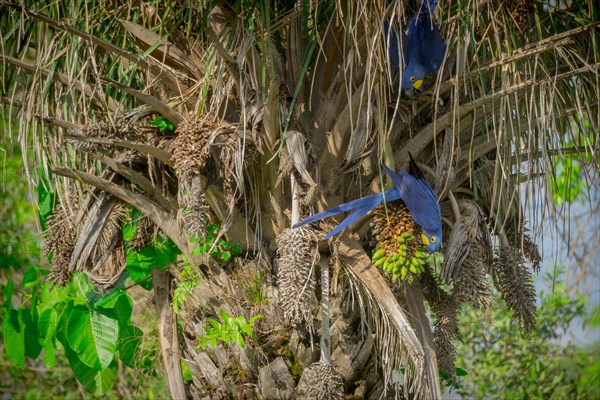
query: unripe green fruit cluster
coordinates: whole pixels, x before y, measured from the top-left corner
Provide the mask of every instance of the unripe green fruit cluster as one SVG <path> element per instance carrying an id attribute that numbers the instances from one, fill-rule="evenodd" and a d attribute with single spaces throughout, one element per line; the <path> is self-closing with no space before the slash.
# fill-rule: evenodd
<path id="1" fill-rule="evenodd" d="M 374 265 L 382 270 L 391 277 L 392 281 L 401 280 L 411 283 L 414 278 L 419 276 L 424 270 L 424 266 L 430 256 L 427 252 L 423 251 L 419 248 L 413 252 L 412 256 L 409 255 L 409 244 L 416 238 L 408 232 L 404 232 L 396 239 L 399 245 L 397 252 L 391 256 L 387 256 L 385 250 L 377 246 L 372 257 L 372 261 Z"/>

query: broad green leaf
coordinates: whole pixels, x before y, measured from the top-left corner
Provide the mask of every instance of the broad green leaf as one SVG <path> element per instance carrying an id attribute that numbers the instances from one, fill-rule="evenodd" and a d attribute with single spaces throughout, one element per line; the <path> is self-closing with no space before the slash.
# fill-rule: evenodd
<path id="1" fill-rule="evenodd" d="M 156 254 L 157 264 L 156 268 L 163 268 L 171 264 L 176 261 L 177 257 L 181 252 L 180 250 L 171 239 L 167 239 L 158 243 L 156 247 Z"/>
<path id="2" fill-rule="evenodd" d="M 61 308 L 57 307 L 57 312 L 59 316 L 58 321 L 56 332 L 56 339 L 62 343 L 64 347 L 68 346 L 68 339 L 67 335 L 68 329 L 67 330 L 68 319 L 74 305 L 74 300 L 67 300 Z"/>
<path id="3" fill-rule="evenodd" d="M 91 309 L 84 305 L 77 305 L 71 311 L 68 320 L 67 333 L 69 345 L 75 351 L 82 362 L 94 369 L 101 371 L 107 368 L 113 360 L 119 333 L 119 324 L 115 312 L 109 309 Z"/>
<path id="4" fill-rule="evenodd" d="M 14 310 L 10 309 L 5 311 L 3 317 L 2 330 L 2 334 L 4 342 L 4 348 L 8 356 L 12 363 L 24 369 L 25 351 L 25 343 L 24 332 L 25 328 L 22 319 L 21 310 Z"/>
<path id="5" fill-rule="evenodd" d="M 44 355 L 43 360 L 45 366 L 48 368 L 54 368 L 56 365 L 56 353 L 55 342 L 47 342 L 42 345 L 44 351 Z"/>
<path id="6" fill-rule="evenodd" d="M 192 375 L 190 370 L 188 366 L 183 359 L 182 361 L 181 359 L 182 376 L 184 381 L 188 381 L 192 380 Z"/>
<path id="7" fill-rule="evenodd" d="M 70 288 L 68 285 L 63 287 L 54 284 L 54 282 L 47 282 L 42 284 L 40 288 L 40 301 L 38 305 L 38 311 L 40 314 L 44 313 L 47 309 L 52 308 L 57 304 L 64 302 L 68 299 Z"/>
<path id="8" fill-rule="evenodd" d="M 25 355 L 35 360 L 39 355 L 42 348 L 38 339 L 39 332 L 38 323 L 38 318 L 37 309 L 34 298 L 32 307 L 20 310 L 22 314 L 22 318 L 24 329 Z"/>
<path id="9" fill-rule="evenodd" d="M 123 238 L 124 242 L 128 242 L 132 240 L 136 234 L 140 219 L 144 216 L 138 209 L 132 209 L 128 214 L 130 218 L 129 221 L 123 224 Z"/>
<path id="10" fill-rule="evenodd" d="M 46 222 L 48 218 L 52 213 L 54 206 L 56 197 L 54 193 L 50 191 L 50 185 L 49 181 L 51 177 L 46 177 L 43 167 L 40 170 L 40 180 L 37 187 L 38 201 L 39 206 L 38 215 L 42 231 L 45 231 L 47 227 Z"/>
<path id="11" fill-rule="evenodd" d="M 120 360 L 126 365 L 131 368 L 137 368 L 140 360 L 141 345 L 144 334 L 142 330 L 134 326 L 127 326 L 123 331 L 122 329 L 118 348 Z"/>
<path id="12" fill-rule="evenodd" d="M 81 303 L 86 303 L 90 294 L 92 293 L 94 289 L 93 285 L 89 281 L 89 277 L 83 272 L 79 272 L 74 275 L 70 287 L 71 296 L 75 298 L 76 302 Z"/>
<path id="13" fill-rule="evenodd" d="M 113 290 L 110 292 L 105 294 L 94 303 L 94 307 L 100 307 L 109 309 L 115 307 L 115 304 L 120 300 L 118 299 L 126 293 L 123 290 L 119 289 L 117 290 Z"/>
<path id="14" fill-rule="evenodd" d="M 220 258 L 224 261 L 229 261 L 227 260 L 231 259 L 231 253 L 228 251 L 223 251 L 222 253 L 221 251 Z"/>
<path id="15" fill-rule="evenodd" d="M 47 308 L 40 316 L 38 322 L 39 333 L 38 335 L 39 341 L 44 350 L 44 364 L 49 368 L 53 368 L 55 364 L 55 347 L 56 331 L 58 320 L 58 312 L 53 308 Z"/>
<path id="16" fill-rule="evenodd" d="M 201 253 L 207 253 L 210 248 L 210 245 L 206 243 L 204 243 L 197 247 L 199 247 Z"/>
<path id="17" fill-rule="evenodd" d="M 125 243 L 129 242 L 129 241 L 133 240 L 134 237 L 137 230 L 136 226 L 132 224 L 124 224 L 123 227 L 123 239 Z"/>
<path id="18" fill-rule="evenodd" d="M 25 288 L 29 288 L 33 286 L 37 280 L 37 272 L 36 267 L 31 267 L 29 268 L 28 268 L 23 277 L 22 282 L 22 286 Z"/>
<path id="19" fill-rule="evenodd" d="M 5 300 L 4 304 L 4 308 L 8 310 L 11 309 L 12 296 L 14 292 L 14 284 L 12 280 L 13 279 L 8 279 L 7 283 L 4 287 Z"/>
<path id="20" fill-rule="evenodd" d="M 237 243 L 231 247 L 231 253 L 234 257 L 235 256 L 239 255 L 242 251 L 242 245 L 239 243 Z"/>
<path id="21" fill-rule="evenodd" d="M 68 346 L 65 346 L 65 353 L 69 361 L 70 366 L 79 382 L 89 391 L 97 395 L 101 395 L 108 391 L 113 387 L 118 371 L 118 363 L 114 360 L 109 364 L 107 368 L 102 371 L 98 371 L 88 366 L 80 359 L 75 351 Z"/>
<path id="22" fill-rule="evenodd" d="M 207 233 L 211 235 L 215 235 L 218 234 L 219 230 L 219 226 L 215 224 L 211 224 L 207 226 Z"/>
<path id="23" fill-rule="evenodd" d="M 155 251 L 153 247 L 148 246 L 143 248 L 138 252 L 128 251 L 126 256 L 127 270 L 129 273 L 131 279 L 135 282 L 141 282 L 140 286 L 147 290 L 152 290 L 151 271 L 156 262 L 155 257 Z"/>
<path id="24" fill-rule="evenodd" d="M 131 324 L 131 316 L 133 307 L 133 303 L 131 299 L 127 293 L 123 291 L 116 291 L 111 294 L 119 293 L 117 295 L 113 295 L 107 302 L 103 303 L 96 303 L 95 307 L 106 309 L 112 309 L 116 314 L 118 320 L 120 329 L 123 329 Z"/>

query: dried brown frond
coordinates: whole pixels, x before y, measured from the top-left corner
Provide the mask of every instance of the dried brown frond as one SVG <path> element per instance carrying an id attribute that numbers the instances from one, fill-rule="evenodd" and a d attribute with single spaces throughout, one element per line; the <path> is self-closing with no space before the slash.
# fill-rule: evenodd
<path id="1" fill-rule="evenodd" d="M 318 262 L 319 254 L 315 237 L 307 227 L 297 229 L 286 229 L 276 238 L 277 248 L 277 259 L 279 292 L 281 305 L 285 319 L 295 326 L 304 321 L 310 327 L 312 326 L 311 301 L 315 285 L 315 268 Z"/>
<path id="2" fill-rule="evenodd" d="M 243 174 L 237 172 L 243 170 L 244 160 L 242 152 L 243 150 L 236 131 L 226 135 L 221 135 L 221 143 L 219 147 L 220 151 L 220 159 L 223 170 L 224 184 L 224 193 L 228 202 L 233 201 L 234 193 L 233 182 L 237 181 L 239 187 L 243 180 Z M 240 186 L 240 193 L 243 188 Z"/>
<path id="3" fill-rule="evenodd" d="M 179 181 L 178 195 L 179 208 L 177 216 L 178 223 L 182 227 L 191 235 L 202 237 L 205 232 L 207 217 L 207 207 L 204 194 L 205 190 L 202 184 L 200 175 L 192 175 Z"/>
<path id="4" fill-rule="evenodd" d="M 378 270 L 371 265 L 371 261 L 362 248 L 356 243 L 346 239 L 330 242 L 333 258 L 345 266 L 346 274 L 339 274 L 340 287 L 337 292 L 348 293 L 349 299 L 344 302 L 351 309 L 359 308 L 360 314 L 361 328 L 368 335 L 373 334 L 378 349 L 377 361 L 381 366 L 384 384 L 382 397 L 398 398 L 398 394 L 405 392 L 414 394 L 415 398 L 436 398 L 437 382 L 437 369 L 434 377 L 430 375 L 423 348 L 413 328 L 409 322 L 407 314 L 398 302 Z M 395 378 L 400 369 L 404 369 L 404 380 L 400 381 Z"/>
<path id="5" fill-rule="evenodd" d="M 276 182 L 276 186 L 279 186 L 284 179 L 289 177 L 292 172 L 294 168 L 293 160 L 288 151 L 286 146 L 282 148 L 279 158 L 279 162 L 278 173 Z"/>
<path id="6" fill-rule="evenodd" d="M 499 290 L 509 309 L 513 311 L 519 320 L 521 329 L 526 331 L 530 331 L 534 329 L 536 325 L 536 292 L 532 280 L 532 274 L 527 267 L 520 252 L 509 244 L 503 244 L 500 248 L 494 264 L 494 268 L 497 278 L 495 282 L 497 289 Z"/>
<path id="7" fill-rule="evenodd" d="M 77 191 L 73 190 L 65 197 L 65 201 L 57 203 L 52 214 L 47 223 L 46 239 L 44 247 L 44 255 L 48 256 L 52 253 L 51 269 L 53 278 L 56 283 L 62 286 L 66 285 L 69 281 L 73 272 L 69 267 L 76 240 L 77 232 L 75 224 L 75 218 L 79 207 Z"/>
<path id="8" fill-rule="evenodd" d="M 312 364 L 304 370 L 296 389 L 296 398 L 310 400 L 314 399 L 319 400 L 330 400 L 343 399 L 344 392 L 343 379 L 341 375 L 334 367 L 331 363 L 322 362 L 318 362 Z"/>
<path id="9" fill-rule="evenodd" d="M 292 171 L 298 186 L 296 196 L 299 196 L 301 203 L 307 206 L 313 205 L 317 198 L 320 176 L 316 152 L 306 136 L 301 131 L 294 130 L 287 132 L 285 142 L 286 140 L 287 153 L 290 157 L 294 168 Z"/>
<path id="10" fill-rule="evenodd" d="M 122 228 L 126 215 L 125 208 L 121 202 L 116 201 L 104 223 L 99 229 L 101 229 L 100 235 L 95 247 L 92 252 L 85 272 L 89 275 L 91 283 L 98 287 L 106 289 L 114 285 L 118 280 L 125 269 L 126 263 L 123 242 Z M 112 197 L 107 200 L 114 202 L 116 200 Z"/>
<path id="11" fill-rule="evenodd" d="M 262 143 L 259 136 L 262 127 L 264 108 L 260 94 L 254 90 L 250 90 L 247 95 L 245 106 L 242 111 L 245 117 L 246 123 L 246 127 L 250 129 L 253 140 L 257 145 L 260 152 L 260 143 Z"/>
<path id="12" fill-rule="evenodd" d="M 111 121 L 102 120 L 97 122 L 92 122 L 79 128 L 75 134 L 96 139 L 105 139 L 124 140 L 134 142 L 143 142 L 146 136 L 143 131 L 139 129 L 134 125 L 129 123 L 125 117 L 120 116 Z M 75 148 L 90 152 L 106 153 L 108 151 L 112 150 L 112 146 L 108 144 L 94 143 L 76 140 L 73 143 Z"/>

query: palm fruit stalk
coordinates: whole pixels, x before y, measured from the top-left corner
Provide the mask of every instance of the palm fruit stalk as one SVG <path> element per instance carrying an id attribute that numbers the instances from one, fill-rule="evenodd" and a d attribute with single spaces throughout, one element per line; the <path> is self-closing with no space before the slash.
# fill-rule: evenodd
<path id="1" fill-rule="evenodd" d="M 402 201 L 397 200 L 378 207 L 374 210 L 373 231 L 377 239 L 377 243 L 372 258 L 373 264 L 384 271 L 394 281 L 399 279 L 410 283 L 424 271 L 424 267 L 429 257 L 421 241 L 421 230 L 414 222 L 408 209 Z"/>

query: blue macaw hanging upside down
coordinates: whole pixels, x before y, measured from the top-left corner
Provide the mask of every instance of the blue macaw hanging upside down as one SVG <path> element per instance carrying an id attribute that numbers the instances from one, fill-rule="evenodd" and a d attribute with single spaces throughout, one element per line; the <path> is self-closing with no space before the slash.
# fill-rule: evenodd
<path id="1" fill-rule="evenodd" d="M 409 210 L 412 220 L 421 228 L 421 239 L 428 251 L 434 252 L 440 249 L 442 242 L 442 228 L 440 207 L 433 189 L 424 177 L 411 156 L 410 173 L 403 170 L 397 173 L 386 166 L 382 166 L 391 179 L 394 186 L 382 192 L 364 197 L 332 208 L 309 217 L 294 225 L 294 228 L 330 217 L 342 212 L 350 212 L 352 213 L 330 232 L 325 236 L 325 240 L 335 235 L 354 222 L 381 204 L 401 199 Z"/>
<path id="2" fill-rule="evenodd" d="M 396 67 L 403 71 L 403 63 L 399 52 L 402 49 L 406 67 L 403 72 L 401 85 L 404 90 L 419 90 L 422 84 L 426 73 L 437 73 L 444 59 L 447 47 L 431 17 L 437 6 L 437 0 L 423 0 L 417 13 L 409 20 L 408 34 L 401 33 L 402 44 L 400 48 L 397 30 L 390 26 L 388 21 L 384 21 L 384 33 L 389 49 L 390 58 Z"/>

